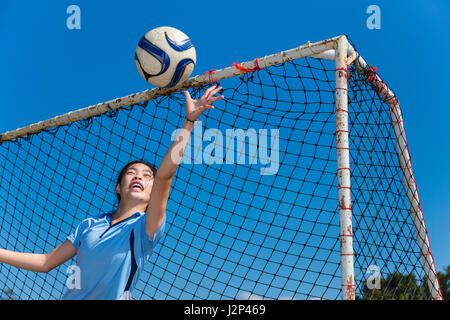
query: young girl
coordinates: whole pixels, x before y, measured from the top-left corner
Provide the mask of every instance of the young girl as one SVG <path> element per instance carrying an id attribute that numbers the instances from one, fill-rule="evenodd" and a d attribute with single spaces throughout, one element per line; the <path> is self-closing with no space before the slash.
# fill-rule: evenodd
<path id="1" fill-rule="evenodd" d="M 120 171 L 115 188 L 119 203 L 116 210 L 83 220 L 72 234 L 68 236 L 67 240 L 47 254 L 23 253 L 0 249 L 0 262 L 28 270 L 47 273 L 72 258 L 76 255 L 77 265 L 74 275 L 79 277 L 74 286 L 66 291 L 62 298 L 74 300 L 83 299 L 131 299 L 130 293 L 133 289 L 146 261 L 150 258 L 154 248 L 161 238 L 165 227 L 166 209 L 171 183 L 184 152 L 189 137 L 195 122 L 206 109 L 213 109 L 212 103 L 225 97 L 215 95 L 223 88 L 211 86 L 199 100 L 193 100 L 188 91 L 184 92 L 186 102 L 185 106 L 186 116 L 182 127 L 157 170 L 150 164 L 142 160 L 136 160 L 129 163 Z"/>

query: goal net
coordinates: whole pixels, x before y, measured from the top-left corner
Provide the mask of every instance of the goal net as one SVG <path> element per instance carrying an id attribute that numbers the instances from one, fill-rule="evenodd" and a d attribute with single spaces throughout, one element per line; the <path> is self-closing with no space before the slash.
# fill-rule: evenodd
<path id="1" fill-rule="evenodd" d="M 81 220 L 117 207 L 114 185 L 119 169 L 130 160 L 141 158 L 158 165 L 170 146 L 175 133 L 184 121 L 184 100 L 181 90 L 190 90 L 192 97 L 199 97 L 209 85 L 220 81 L 225 98 L 200 118 L 193 131 L 182 162 L 173 181 L 168 203 L 166 233 L 146 265 L 132 295 L 136 299 L 441 299 L 441 294 L 409 157 L 398 100 L 378 74 L 362 58 L 345 37 L 341 36 L 257 59 L 220 70 L 214 70 L 190 79 L 179 88 L 149 90 L 86 108 L 1 135 L 0 156 L 0 248 L 17 251 L 40 253 L 48 252 L 65 240 Z M 26 271 L 0 263 L 0 297 L 6 299 L 61 299 L 74 259 L 46 274 Z"/>

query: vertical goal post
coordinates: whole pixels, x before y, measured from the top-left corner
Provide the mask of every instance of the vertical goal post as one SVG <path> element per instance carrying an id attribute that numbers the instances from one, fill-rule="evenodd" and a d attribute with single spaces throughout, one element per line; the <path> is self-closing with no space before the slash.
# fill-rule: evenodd
<path id="1" fill-rule="evenodd" d="M 342 300 L 355 300 L 354 272 L 353 247 L 352 211 L 351 202 L 351 192 L 350 173 L 351 175 L 349 148 L 348 108 L 347 67 L 347 41 L 345 37 L 340 37 L 337 42 L 337 46 L 335 50 L 336 82 L 335 90 L 336 110 L 336 141 L 337 163 L 339 205 L 340 238 L 342 287 Z"/>
<path id="2" fill-rule="evenodd" d="M 411 158 L 406 138 L 402 115 L 399 102 L 396 96 L 388 87 L 378 74 L 374 73 L 369 77 L 372 86 L 390 108 L 392 124 L 395 131 L 396 144 L 400 165 L 402 169 L 404 182 L 407 191 L 407 195 L 410 205 L 410 210 L 414 223 L 418 244 L 420 248 L 425 271 L 427 275 L 427 284 L 433 300 L 443 300 L 442 292 L 439 281 L 438 274 L 431 251 L 431 247 L 419 197 L 418 190 L 413 171 L 412 166 Z M 361 72 L 367 71 L 370 67 L 364 59 L 359 55 L 355 62 L 356 68 Z"/>
<path id="3" fill-rule="evenodd" d="M 351 152 L 352 148 L 356 148 L 352 143 L 352 132 L 350 128 L 349 118 L 352 112 L 349 108 L 349 87 L 348 81 L 350 66 L 374 92 L 372 96 L 377 96 L 389 107 L 392 127 L 394 132 L 399 165 L 401 170 L 411 217 L 415 231 L 415 239 L 419 248 L 427 287 L 431 299 L 442 300 L 442 295 L 421 206 L 406 139 L 402 116 L 398 99 L 381 78 L 360 55 L 344 35 L 313 43 L 309 42 L 293 49 L 258 58 L 236 65 L 198 75 L 173 88 L 155 88 L 80 109 L 28 126 L 0 134 L 0 144 L 13 143 L 50 129 L 93 118 L 124 107 L 131 106 L 193 88 L 198 88 L 235 77 L 242 77 L 267 68 L 284 64 L 297 59 L 310 58 L 334 62 L 334 90 L 335 132 L 336 181 L 337 213 L 339 217 L 339 234 L 330 235 L 339 239 L 340 271 L 340 281 L 341 299 L 353 301 L 356 297 L 355 288 L 361 289 L 362 284 L 357 284 L 355 279 L 362 276 L 355 273 L 355 266 L 357 259 L 363 259 L 363 253 L 358 251 L 360 247 L 355 247 L 356 241 L 354 234 L 352 199 L 353 167 Z M 365 258 L 359 265 L 373 263 L 373 258 Z M 351 98 L 358 102 L 359 95 Z M 411 262 L 414 269 L 416 262 Z M 305 281 L 308 286 L 311 280 Z M 3 227 L 0 222 L 0 232 Z"/>

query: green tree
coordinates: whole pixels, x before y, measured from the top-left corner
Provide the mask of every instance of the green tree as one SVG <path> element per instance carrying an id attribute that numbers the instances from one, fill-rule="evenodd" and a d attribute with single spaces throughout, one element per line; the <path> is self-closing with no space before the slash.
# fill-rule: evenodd
<path id="1" fill-rule="evenodd" d="M 444 300 L 450 300 L 450 293 L 449 289 L 450 283 L 450 265 L 445 268 L 444 267 L 444 272 L 438 272 L 438 275 L 441 289 Z"/>
<path id="2" fill-rule="evenodd" d="M 368 289 L 365 282 L 360 295 L 356 299 L 379 300 L 384 299 L 388 300 L 393 299 L 398 300 L 411 299 L 415 300 L 420 299 L 429 299 L 431 296 L 425 276 L 421 282 L 417 281 L 415 276 L 412 274 L 405 275 L 398 273 L 394 273 L 380 279 L 380 289 Z M 438 272 L 439 281 L 442 294 L 444 300 L 450 300 L 450 265 L 444 268 L 443 272 Z"/>
<path id="3" fill-rule="evenodd" d="M 0 298 L 0 300 L 16 300 L 16 297 L 14 291 L 11 289 L 5 289 L 4 291 L 3 289 L 3 294 Z"/>
<path id="4" fill-rule="evenodd" d="M 427 299 L 427 293 L 423 284 L 417 281 L 415 274 L 409 274 L 405 275 L 397 272 L 390 274 L 385 278 L 380 278 L 380 289 L 369 289 L 365 282 L 361 294 L 357 299 L 370 300 L 412 300 Z"/>
<path id="5" fill-rule="evenodd" d="M 450 265 L 446 267 L 444 267 L 444 272 L 438 272 L 438 275 L 441 292 L 444 300 L 450 300 L 450 293 L 449 289 L 450 281 Z M 427 296 L 431 296 L 430 292 L 428 288 L 428 285 L 425 285 Z M 423 283 L 426 284 L 426 279 L 424 276 Z"/>

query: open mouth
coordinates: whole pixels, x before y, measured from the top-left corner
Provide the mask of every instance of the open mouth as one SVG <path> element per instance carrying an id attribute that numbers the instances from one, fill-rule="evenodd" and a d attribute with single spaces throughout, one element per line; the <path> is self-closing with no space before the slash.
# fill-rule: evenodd
<path id="1" fill-rule="evenodd" d="M 137 182 L 133 182 L 130 186 L 131 189 L 137 191 L 143 191 L 144 189 L 143 185 L 141 183 Z"/>

